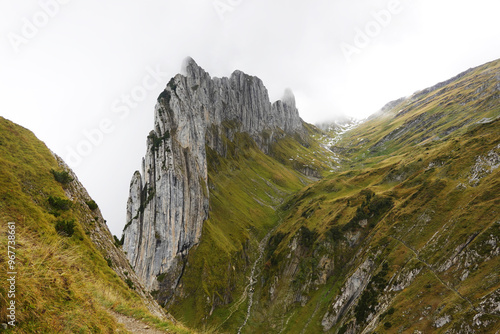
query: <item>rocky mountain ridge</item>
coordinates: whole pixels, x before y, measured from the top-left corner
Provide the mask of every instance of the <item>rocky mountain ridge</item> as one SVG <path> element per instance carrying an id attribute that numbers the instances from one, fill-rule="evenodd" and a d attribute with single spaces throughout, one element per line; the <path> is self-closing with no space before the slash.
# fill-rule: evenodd
<path id="1" fill-rule="evenodd" d="M 223 157 L 227 156 L 228 146 L 227 141 L 232 142 L 237 133 L 247 133 L 262 151 L 267 153 L 272 142 L 286 134 L 304 136 L 305 130 L 296 108 L 293 93 L 287 89 L 282 100 L 271 104 L 267 91 L 260 79 L 235 71 L 230 78 L 212 78 L 189 57 L 184 64 L 184 75 L 180 74 L 171 79 L 164 91 L 160 94 L 156 108 L 154 129 L 148 137 L 147 153 L 143 161 L 143 170 L 134 174 L 130 186 L 130 194 L 127 206 L 127 224 L 124 230 L 124 249 L 130 262 L 148 289 L 153 290 L 158 288 L 157 276 L 172 273 L 172 281 L 175 285 L 182 272 L 182 261 L 189 249 L 199 242 L 203 224 L 209 213 L 209 196 L 207 166 L 207 147 Z"/>
<path id="2" fill-rule="evenodd" d="M 148 278 L 153 294 L 173 314 L 199 330 L 226 333 L 493 333 L 500 330 L 498 308 L 499 228 L 499 114 L 500 60 L 477 67 L 444 82 L 388 104 L 380 112 L 360 123 L 324 125 L 323 130 L 295 120 L 294 112 L 280 112 L 267 102 L 263 108 L 291 119 L 284 122 L 267 119 L 275 128 L 266 127 L 258 118 L 265 115 L 239 105 L 256 106 L 262 105 L 243 95 L 262 96 L 257 80 L 237 72 L 229 79 L 213 79 L 188 60 L 185 74 L 173 78 L 160 96 L 156 112 L 155 130 L 150 134 L 143 174 L 135 173 L 132 185 L 129 215 L 137 231 L 145 227 L 149 229 L 143 241 L 160 249 L 166 239 L 154 229 L 166 208 L 173 208 L 181 218 L 184 211 L 196 210 L 201 233 L 189 239 L 189 252 L 178 243 L 176 255 L 170 264 Z M 171 200 L 146 208 L 159 198 L 158 187 L 169 187 L 186 201 L 189 209 L 177 209 Z M 177 230 L 187 231 L 182 224 L 169 230 L 177 240 L 186 240 Z M 293 100 L 289 98 L 283 105 L 291 108 Z M 240 87 L 237 92 L 222 87 Z M 141 220 L 141 213 L 147 213 L 147 220 Z"/>

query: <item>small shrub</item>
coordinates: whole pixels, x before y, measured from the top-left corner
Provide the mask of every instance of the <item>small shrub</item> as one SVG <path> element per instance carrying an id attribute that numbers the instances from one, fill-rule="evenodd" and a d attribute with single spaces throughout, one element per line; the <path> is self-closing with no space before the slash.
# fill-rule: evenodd
<path id="1" fill-rule="evenodd" d="M 163 282 L 166 277 L 166 273 L 162 273 L 162 274 L 157 275 L 157 280 L 159 283 Z"/>
<path id="2" fill-rule="evenodd" d="M 268 244 L 268 254 L 272 255 L 278 247 L 281 242 L 287 235 L 279 231 L 277 233 L 272 236 L 271 237 Z"/>
<path id="3" fill-rule="evenodd" d="M 74 220 L 60 220 L 56 222 L 55 229 L 57 233 L 63 236 L 70 237 L 74 234 L 74 230 L 75 224 Z"/>
<path id="4" fill-rule="evenodd" d="M 364 291 L 359 300 L 358 304 L 356 305 L 355 312 L 356 319 L 359 323 L 363 323 L 367 318 L 369 314 L 373 312 L 375 307 L 378 303 L 378 296 L 377 292 L 369 288 Z"/>
<path id="5" fill-rule="evenodd" d="M 368 204 L 369 211 L 376 215 L 380 215 L 384 213 L 393 207 L 394 204 L 392 199 L 388 197 L 375 196 L 372 201 Z"/>
<path id="6" fill-rule="evenodd" d="M 365 196 L 366 200 L 366 201 L 370 201 L 370 199 L 376 194 L 370 189 L 364 189 L 360 191 L 360 195 Z"/>
<path id="7" fill-rule="evenodd" d="M 112 267 L 112 260 L 108 258 L 105 258 L 106 261 L 109 267 Z"/>
<path id="8" fill-rule="evenodd" d="M 128 277 L 125 281 L 125 282 L 128 286 L 129 288 L 134 289 L 134 285 L 131 279 L 129 278 Z"/>
<path id="9" fill-rule="evenodd" d="M 61 214 L 59 211 L 51 209 L 50 211 L 49 209 L 49 214 L 53 215 L 55 217 L 59 217 Z"/>
<path id="10" fill-rule="evenodd" d="M 364 190 L 360 193 L 366 197 L 366 199 L 361 206 L 357 208 L 355 215 L 343 228 L 344 231 L 349 230 L 354 230 L 359 226 L 358 222 L 365 219 L 369 221 L 369 226 L 373 228 L 377 224 L 381 217 L 393 207 L 395 202 L 389 197 L 374 195 L 372 191 Z"/>
<path id="11" fill-rule="evenodd" d="M 152 143 L 152 147 L 157 151 L 162 143 L 170 138 L 170 132 L 167 130 L 162 136 L 158 137 L 158 135 L 153 131 L 148 135 L 148 139 L 151 140 Z"/>
<path id="12" fill-rule="evenodd" d="M 166 100 L 166 102 L 168 105 L 171 99 L 171 95 L 169 91 L 165 90 L 159 95 L 158 100 L 159 102 L 161 99 Z"/>
<path id="13" fill-rule="evenodd" d="M 308 227 L 302 226 L 300 229 L 300 244 L 305 247 L 309 248 L 313 245 L 317 238 L 317 234 L 314 230 L 312 231 L 307 228 Z"/>
<path id="14" fill-rule="evenodd" d="M 394 314 L 395 310 L 395 309 L 396 308 L 392 307 L 390 308 L 385 312 L 381 314 L 381 318 L 384 318 L 385 316 Z"/>
<path id="15" fill-rule="evenodd" d="M 392 324 L 389 322 L 385 322 L 384 325 L 385 328 L 388 329 L 392 327 Z"/>
<path id="16" fill-rule="evenodd" d="M 86 203 L 89 208 L 89 209 L 93 211 L 97 209 L 98 207 L 97 203 L 93 200 L 88 200 L 90 201 L 86 201 Z"/>
<path id="17" fill-rule="evenodd" d="M 122 235 L 121 239 L 119 239 L 114 235 L 113 235 L 115 246 L 118 247 L 122 246 L 124 241 L 124 235 Z"/>
<path id="18" fill-rule="evenodd" d="M 69 172 L 65 171 L 56 171 L 52 169 L 51 172 L 53 175 L 55 180 L 60 183 L 63 184 L 67 184 L 73 181 L 73 179 L 69 174 Z"/>
<path id="19" fill-rule="evenodd" d="M 48 203 L 55 209 L 65 211 L 69 210 L 71 207 L 72 203 L 70 200 L 66 200 L 58 197 L 49 196 L 48 199 Z"/>
<path id="20" fill-rule="evenodd" d="M 168 83 L 167 86 L 171 88 L 171 90 L 175 92 L 177 87 L 177 83 L 176 85 L 175 81 L 173 77 Z"/>
<path id="21" fill-rule="evenodd" d="M 338 334 L 344 334 L 346 333 L 348 329 L 348 325 L 346 324 L 345 324 L 339 329 Z"/>
<path id="22" fill-rule="evenodd" d="M 342 240 L 344 237 L 344 236 L 339 226 L 334 226 L 329 230 L 328 230 L 327 234 L 332 240 L 337 242 Z"/>

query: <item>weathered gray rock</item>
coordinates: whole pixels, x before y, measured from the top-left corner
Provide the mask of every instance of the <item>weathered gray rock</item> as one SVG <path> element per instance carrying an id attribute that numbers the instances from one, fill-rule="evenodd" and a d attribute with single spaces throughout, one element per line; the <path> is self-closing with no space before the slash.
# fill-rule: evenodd
<path id="1" fill-rule="evenodd" d="M 212 78 L 189 57 L 184 64 L 184 75 L 179 74 L 172 78 L 165 89 L 160 95 L 155 110 L 154 130 L 149 135 L 142 173 L 136 172 L 132 178 L 127 206 L 127 224 L 124 230 L 124 249 L 130 262 L 148 290 L 158 289 L 157 275 L 165 273 L 173 289 L 182 271 L 182 261 L 189 249 L 198 243 L 201 236 L 203 222 L 208 218 L 209 198 L 206 146 L 223 156 L 227 153 L 227 139 L 232 140 L 237 132 L 248 133 L 266 154 L 272 141 L 286 133 L 306 133 L 297 110 L 293 93 L 287 90 L 282 101 L 270 103 L 268 93 L 260 79 L 235 71 L 230 78 Z M 266 136 L 261 135 L 266 130 Z"/>
<path id="2" fill-rule="evenodd" d="M 447 324 L 451 321 L 451 317 L 449 315 L 445 315 L 445 316 L 439 318 L 435 320 L 434 325 L 434 327 L 439 328 L 440 328 Z"/>
<path id="3" fill-rule="evenodd" d="M 374 265 L 373 261 L 366 259 L 347 280 L 342 288 L 341 293 L 338 295 L 330 309 L 324 316 L 321 323 L 325 331 L 330 330 L 341 318 L 354 304 L 356 300 L 365 289 L 369 281 Z"/>
<path id="4" fill-rule="evenodd" d="M 408 268 L 404 268 L 398 275 L 395 279 L 393 285 L 389 288 L 389 292 L 390 291 L 398 292 L 403 290 L 410 286 L 411 284 L 420 273 L 421 272 L 423 268 L 421 267 L 417 267 L 419 268 L 414 268 L 412 269 Z"/>
<path id="5" fill-rule="evenodd" d="M 79 220 L 81 225 L 84 229 L 97 249 L 109 263 L 111 267 L 122 280 L 132 282 L 134 289 L 142 299 L 144 305 L 148 308 L 151 313 L 160 318 L 168 318 L 175 322 L 173 318 L 165 312 L 144 288 L 138 276 L 134 273 L 123 252 L 119 250 L 115 244 L 111 233 L 108 228 L 99 208 L 94 209 L 90 209 L 87 203 L 91 198 L 87 191 L 78 179 L 76 175 L 60 157 L 54 154 L 54 156 L 62 170 L 67 171 L 73 181 L 65 185 L 64 190 L 67 198 L 76 203 L 82 209 L 79 213 Z"/>
<path id="6" fill-rule="evenodd" d="M 475 165 L 471 167 L 471 172 L 469 178 L 469 184 L 473 186 L 477 186 L 482 178 L 490 174 L 500 166 L 500 143 L 499 145 L 487 153 L 486 155 L 477 157 Z"/>

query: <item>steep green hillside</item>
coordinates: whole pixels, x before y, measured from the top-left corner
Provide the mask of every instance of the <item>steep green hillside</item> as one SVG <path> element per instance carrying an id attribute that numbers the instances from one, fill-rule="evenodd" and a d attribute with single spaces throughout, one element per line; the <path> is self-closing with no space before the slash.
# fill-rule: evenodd
<path id="1" fill-rule="evenodd" d="M 243 134 L 232 144 L 234 153 L 224 158 L 210 154 L 210 219 L 205 223 L 200 244 L 190 251 L 180 289 L 167 306 L 177 317 L 196 327 L 230 333 L 492 333 L 500 331 L 500 260 L 500 177 L 500 60 L 465 72 L 454 78 L 406 98 L 390 103 L 380 112 L 346 133 L 323 132 L 309 125 L 309 140 L 285 137 L 275 142 L 269 155 L 263 155 Z M 306 178 L 305 174 L 322 179 Z"/>
<path id="2" fill-rule="evenodd" d="M 266 236 L 282 218 L 282 212 L 279 208 L 285 199 L 315 179 L 297 171 L 312 175 L 318 175 L 327 168 L 331 168 L 327 159 L 323 159 L 328 152 L 316 142 L 300 140 L 296 138 L 284 137 L 272 145 L 270 155 L 264 154 L 247 134 L 238 133 L 233 141 L 225 139 L 228 149 L 227 156 L 223 157 L 208 147 L 210 203 L 210 218 L 204 223 L 202 241 L 189 252 L 186 268 L 174 298 L 170 299 L 167 308 L 175 317 L 204 330 L 232 331 L 244 321 L 252 289 L 249 278 L 253 269 L 263 261 L 259 256 L 265 245 Z M 160 302 L 164 302 L 166 296 L 158 295 Z"/>
<path id="3" fill-rule="evenodd" d="M 179 262 L 181 279 L 158 275 L 159 290 L 151 293 L 175 318 L 203 332 L 228 333 L 490 333 L 500 332 L 500 195 L 500 60 L 467 71 L 452 79 L 388 104 L 379 113 L 345 133 L 338 127 L 325 127 L 325 132 L 305 123 L 303 132 L 293 136 L 278 131 L 261 134 L 267 153 L 263 152 L 249 134 L 235 132 L 235 123 L 223 122 L 220 132 L 224 155 L 206 146 L 208 172 L 209 210 L 200 241 Z M 0 323 L 7 323 L 11 299 L 16 302 L 16 327 L 9 326 L 8 333 L 112 333 L 125 331 L 112 314 L 118 312 L 171 332 L 188 333 L 187 328 L 173 324 L 143 288 L 109 232 L 98 207 L 66 165 L 28 131 L 0 117 L 0 246 L 9 257 L 0 257 Z M 15 229 L 15 253 L 8 254 L 8 246 Z M 8 282 L 15 275 L 15 298 Z"/>
<path id="4" fill-rule="evenodd" d="M 0 246 L 3 254 L 0 258 L 0 324 L 12 321 L 6 316 L 14 313 L 6 309 L 15 301 L 15 326 L 8 325 L 7 333 L 104 333 L 125 332 L 108 311 L 116 312 L 146 321 L 153 326 L 182 333 L 188 331 L 167 321 L 142 290 L 128 263 L 113 244 L 112 237 L 107 228 L 96 203 L 90 198 L 73 173 L 29 131 L 5 119 L 0 117 Z M 16 282 L 6 281 L 14 276 Z"/>
<path id="5" fill-rule="evenodd" d="M 494 333 L 500 329 L 499 292 L 500 194 L 500 111 L 499 94 L 500 62 L 497 61 L 469 71 L 437 86 L 391 104 L 384 110 L 345 135 L 332 148 L 344 162 L 339 171 L 302 190 L 284 205 L 287 215 L 271 238 L 266 251 L 264 271 L 256 293 L 259 301 L 244 333 L 257 332 L 317 333 L 325 331 L 335 333 L 384 332 L 427 333 L 431 332 L 464 333 Z"/>
<path id="6" fill-rule="evenodd" d="M 500 220 L 498 170 L 490 174 L 487 159 L 500 153 L 499 122 L 482 125 L 463 136 L 462 143 L 452 142 L 437 150 L 398 162 L 388 162 L 379 168 L 367 168 L 335 174 L 302 191 L 285 205 L 290 208 L 288 215 L 274 236 L 267 252 L 268 266 L 264 272 L 265 281 L 260 290 L 262 311 L 254 314 L 255 323 L 261 323 L 261 330 L 273 325 L 280 329 L 283 313 L 290 317 L 286 332 L 300 333 L 308 323 L 307 332 L 315 333 L 326 328 L 321 323 L 341 293 L 345 280 L 363 264 L 367 276 L 357 275 L 360 281 L 366 280 L 366 286 L 348 297 L 354 298 L 332 328 L 356 328 L 356 332 L 369 323 L 382 332 L 389 331 L 382 325 L 389 322 L 396 331 L 401 328 L 428 332 L 436 329 L 435 323 L 450 316 L 452 321 L 445 329 L 461 326 L 461 322 L 472 323 L 472 318 L 478 314 L 483 324 L 489 321 L 491 326 L 481 327 L 484 333 L 499 327 L 498 312 L 490 305 L 495 305 L 500 281 L 497 274 L 500 269 L 498 257 L 499 225 Z M 481 170 L 482 179 L 476 183 L 475 170 Z M 441 158 L 443 152 L 449 153 L 445 162 Z M 381 321 L 370 319 L 369 314 L 379 317 Z M 479 311 L 484 304 L 490 307 Z M 469 149 L 464 153 L 463 144 Z"/>

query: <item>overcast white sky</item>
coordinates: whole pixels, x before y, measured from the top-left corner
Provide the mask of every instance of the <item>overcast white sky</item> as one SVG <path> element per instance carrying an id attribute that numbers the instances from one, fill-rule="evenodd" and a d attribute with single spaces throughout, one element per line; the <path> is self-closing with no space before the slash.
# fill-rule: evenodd
<path id="1" fill-rule="evenodd" d="M 462 71 L 500 57 L 500 2 L 496 0 L 309 0 L 185 0 L 181 1 L 161 0 L 134 1 L 130 0 L 23 0 L 2 0 L 0 6 L 0 115 L 30 129 L 54 151 L 69 163 L 100 207 L 113 233 L 119 236 L 125 223 L 125 210 L 130 179 L 145 153 L 146 136 L 152 127 L 155 100 L 171 77 L 179 72 L 183 58 L 190 56 L 213 76 L 229 76 L 235 68 L 260 77 L 268 89 L 272 100 L 279 99 L 285 88 L 293 89 L 302 118 L 312 124 L 342 114 L 363 118 L 376 111 L 387 102 L 447 79 Z M 79 159 L 69 154 L 79 150 L 86 153 Z M 85 131 L 92 136 L 93 143 L 86 138 Z"/>

